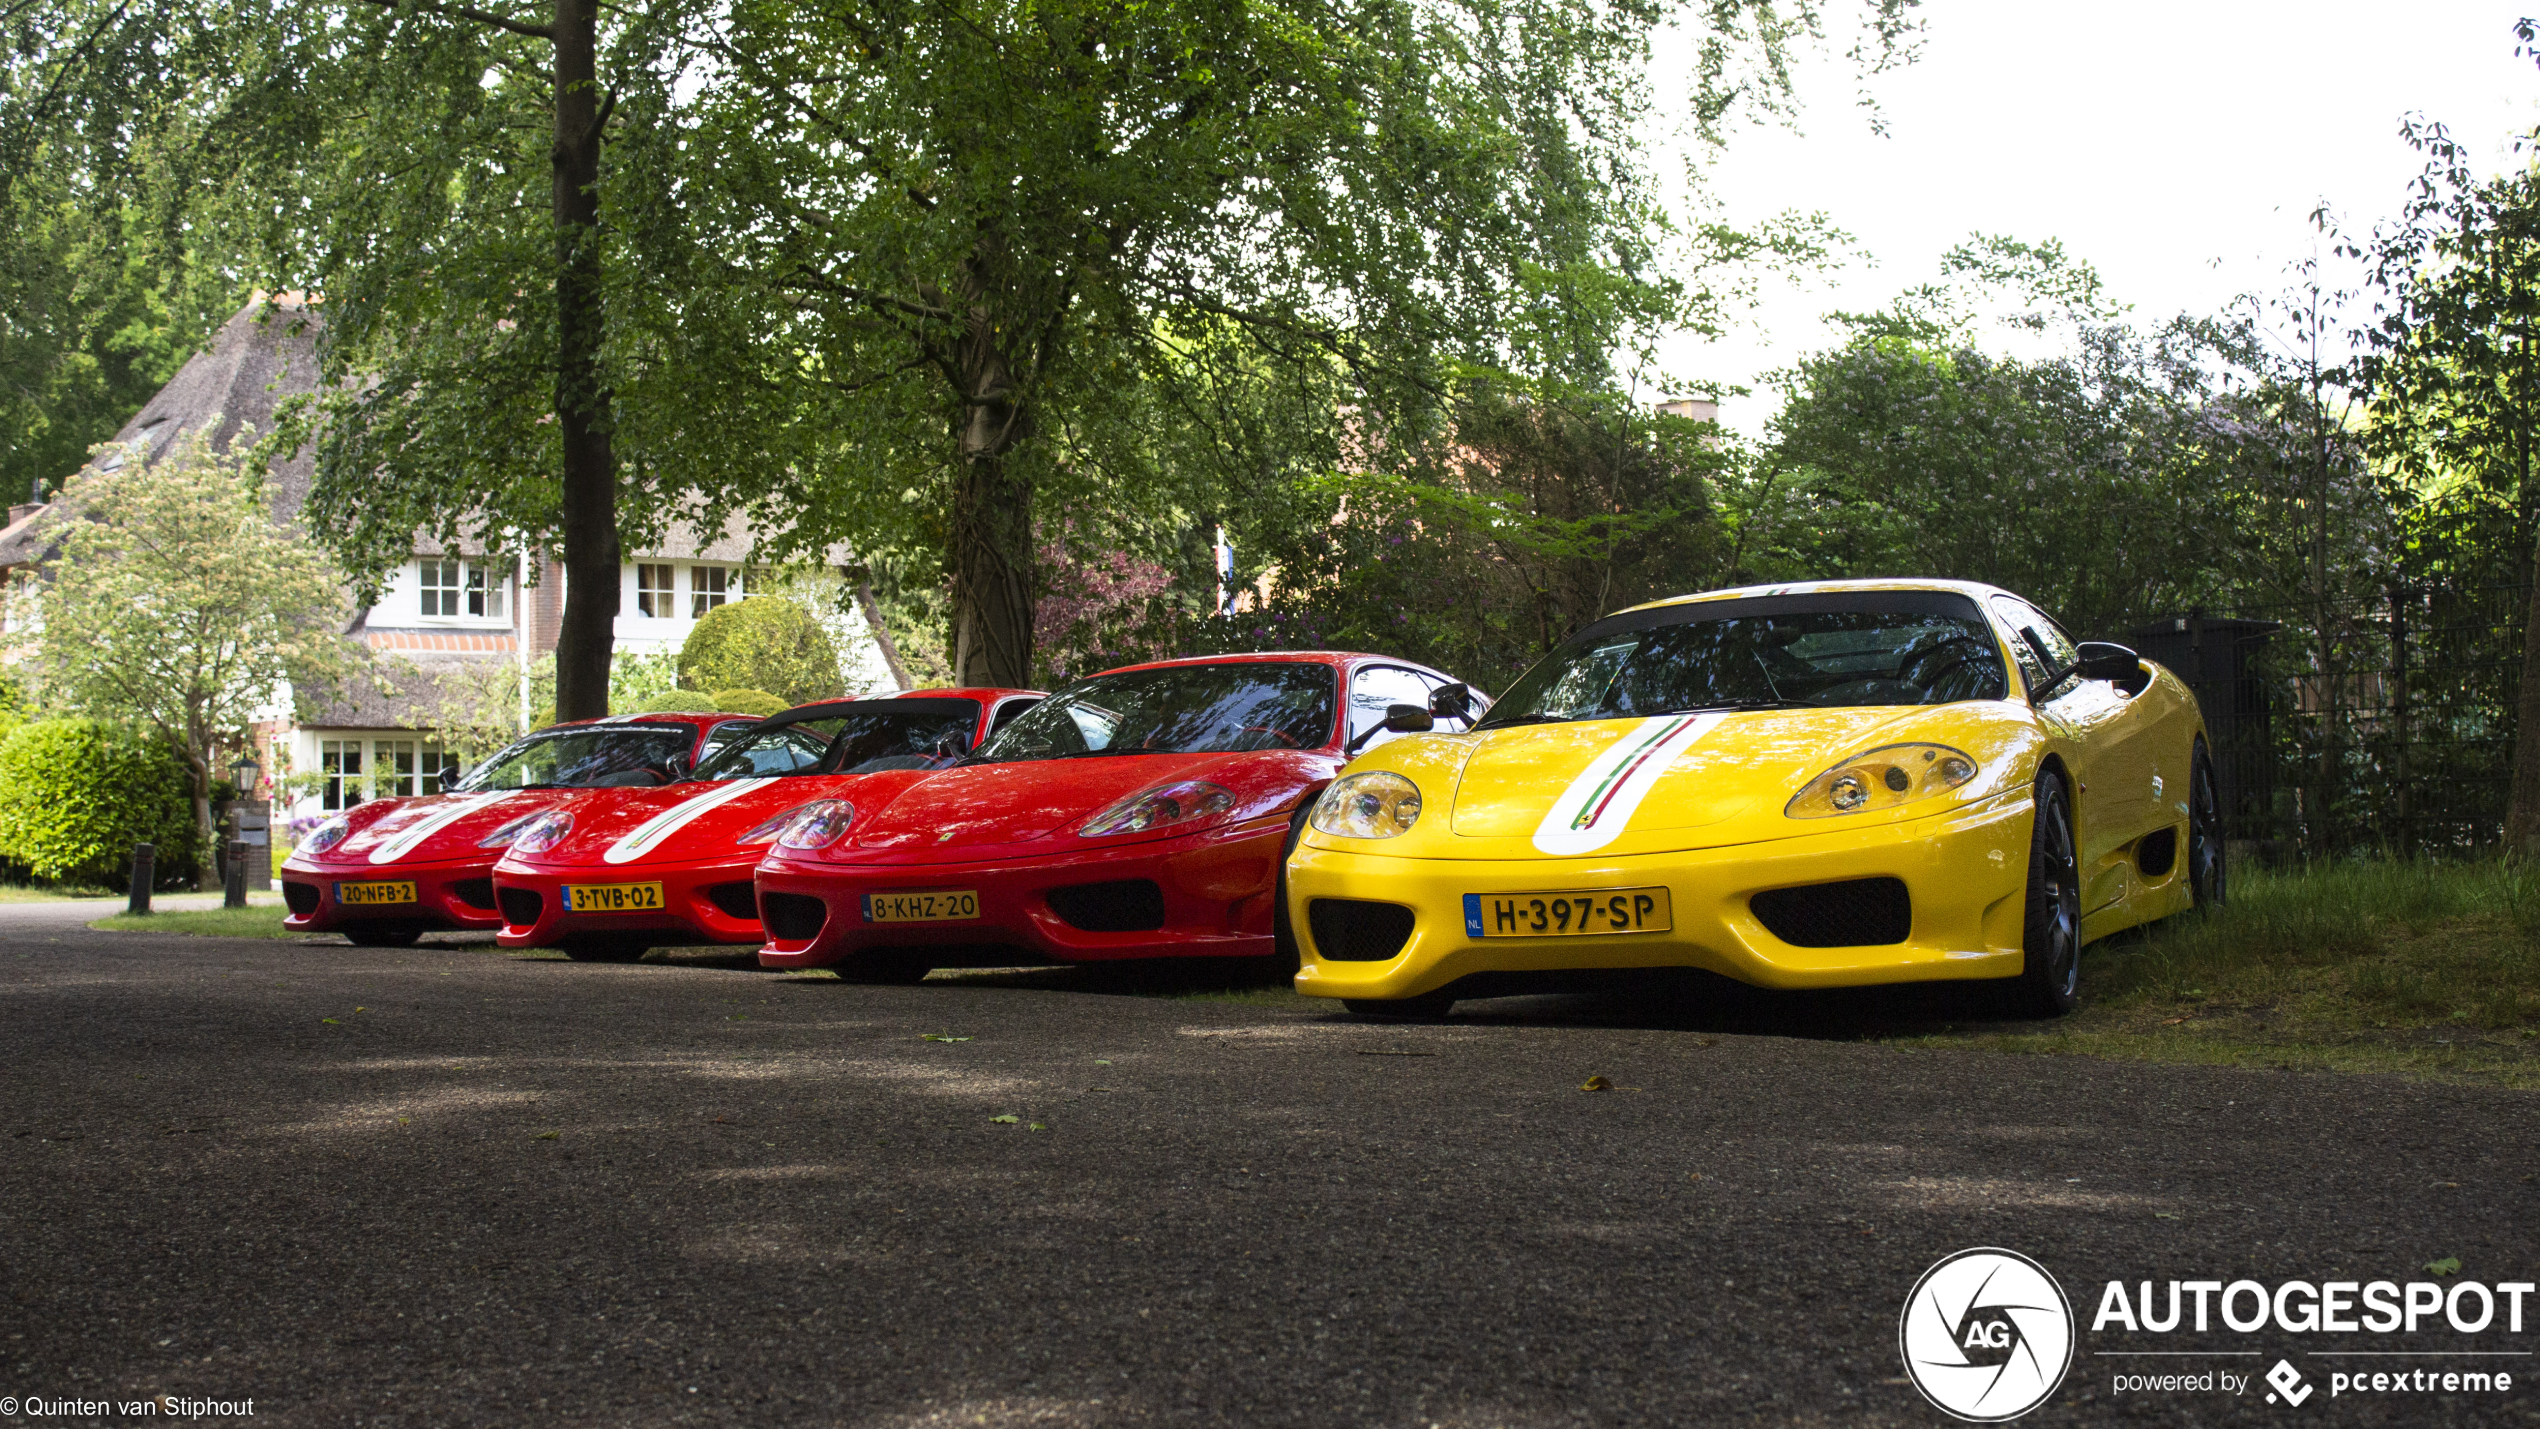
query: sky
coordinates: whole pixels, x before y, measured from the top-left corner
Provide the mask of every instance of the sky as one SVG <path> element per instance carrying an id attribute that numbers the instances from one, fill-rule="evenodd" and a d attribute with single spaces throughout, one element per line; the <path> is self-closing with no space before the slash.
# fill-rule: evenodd
<path id="1" fill-rule="evenodd" d="M 2241 295 L 2289 287 L 2289 267 L 2323 250 L 2308 217 L 2323 199 L 2355 230 L 2396 212 L 2422 160 L 2397 137 L 2402 114 L 2438 119 L 2500 169 L 2512 135 L 2540 126 L 2540 67 L 2514 56 L 2513 22 L 2540 1 L 2140 0 L 2123 7 L 2030 0 L 1925 0 L 1921 60 L 1868 83 L 1889 131 L 1880 137 L 1853 99 L 1864 87 L 1840 58 L 1841 38 L 1800 72 L 1804 108 L 1796 127 L 1746 128 L 1707 169 L 1707 188 L 1734 222 L 1791 210 L 1822 211 L 1859 246 L 1841 272 L 1799 287 L 1772 282 L 1739 328 L 1716 342 L 1680 337 L 1660 349 L 1671 377 L 1756 387 L 1756 395 L 1724 401 L 1723 422 L 1758 437 L 1779 403 L 1762 376 L 1840 338 L 1822 313 L 1880 308 L 1900 290 L 1935 276 L 1940 255 L 1975 231 L 2061 242 L 2100 271 L 2110 296 L 2143 320 L 2223 310 Z M 1668 88 L 1688 47 L 1662 46 L 1657 82 Z M 1672 143 L 1656 161 L 1676 171 L 1694 150 Z"/>

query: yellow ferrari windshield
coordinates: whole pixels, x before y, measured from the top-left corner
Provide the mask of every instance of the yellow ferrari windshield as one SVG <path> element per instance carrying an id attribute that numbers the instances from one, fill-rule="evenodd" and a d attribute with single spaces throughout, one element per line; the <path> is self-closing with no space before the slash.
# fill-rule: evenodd
<path id="1" fill-rule="evenodd" d="M 2008 682 L 1999 644 L 1972 602 L 1950 595 L 1920 600 L 1868 599 L 1857 603 L 1891 608 L 1788 608 L 1832 605 L 1844 597 L 1809 597 L 1666 607 L 1597 623 L 1548 656 L 1522 677 L 1480 725 L 1484 728 L 1536 722 L 1635 717 L 1708 709 L 1922 705 L 2004 697 Z"/>

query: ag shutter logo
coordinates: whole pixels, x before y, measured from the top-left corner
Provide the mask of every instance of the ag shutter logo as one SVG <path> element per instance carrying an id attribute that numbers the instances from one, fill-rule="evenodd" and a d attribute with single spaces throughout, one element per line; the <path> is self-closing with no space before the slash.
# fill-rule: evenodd
<path id="1" fill-rule="evenodd" d="M 2005 1422 L 2031 1411 L 2057 1391 L 2070 1367 L 2076 1346 L 2072 1310 L 2057 1281 L 2038 1263 L 2014 1251 L 1986 1247 L 1963 1250 L 1932 1265 L 1909 1292 L 1900 1322 L 1900 1350 L 1910 1378 L 1927 1399 L 1946 1414 L 1973 1422 Z"/>

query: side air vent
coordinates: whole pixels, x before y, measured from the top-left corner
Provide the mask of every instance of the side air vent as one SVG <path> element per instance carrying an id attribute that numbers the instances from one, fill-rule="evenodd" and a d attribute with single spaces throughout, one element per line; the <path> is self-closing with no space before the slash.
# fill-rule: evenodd
<path id="1" fill-rule="evenodd" d="M 490 877 L 454 881 L 450 886 L 451 893 L 461 902 L 473 908 L 491 911 L 497 907 L 493 882 Z"/>
<path id="2" fill-rule="evenodd" d="M 1053 911 L 1070 926 L 1088 932 L 1130 932 L 1162 929 L 1165 921 L 1165 905 L 1159 886 L 1151 880 L 1135 879 L 1069 886 L 1048 891 L 1046 899 Z"/>
<path id="3" fill-rule="evenodd" d="M 1308 922 L 1315 949 L 1321 958 L 1333 961 L 1383 961 L 1398 955 L 1414 929 L 1414 911 L 1406 906 L 1380 902 L 1339 899 L 1313 899 L 1308 906 Z"/>
<path id="4" fill-rule="evenodd" d="M 2176 860 L 2177 836 L 2175 829 L 2162 829 L 2144 837 L 2137 845 L 2135 859 L 2140 872 L 2148 878 L 2162 878 L 2170 872 Z"/>
<path id="5" fill-rule="evenodd" d="M 498 889 L 498 901 L 506 924 L 517 927 L 527 927 L 535 924 L 543 912 L 543 896 L 534 889 L 504 887 Z"/>
<path id="6" fill-rule="evenodd" d="M 321 890 L 315 885 L 285 880 L 282 890 L 290 913 L 297 916 L 306 916 L 316 913 L 321 903 Z"/>
<path id="7" fill-rule="evenodd" d="M 820 898 L 808 895 L 769 892 L 758 895 L 759 915 L 769 935 L 775 939 L 798 942 L 811 940 L 819 934 L 827 919 L 827 906 Z"/>
<path id="8" fill-rule="evenodd" d="M 1910 897 L 1903 881 L 1888 877 L 1826 883 L 1767 891 L 1753 895 L 1749 903 L 1758 920 L 1778 939 L 1798 947 L 1849 947 L 1900 944 L 1909 936 L 1912 922 Z"/>
<path id="9" fill-rule="evenodd" d="M 752 882 L 736 881 L 712 885 L 703 890 L 706 897 L 723 915 L 737 920 L 756 921 L 759 915 Z"/>

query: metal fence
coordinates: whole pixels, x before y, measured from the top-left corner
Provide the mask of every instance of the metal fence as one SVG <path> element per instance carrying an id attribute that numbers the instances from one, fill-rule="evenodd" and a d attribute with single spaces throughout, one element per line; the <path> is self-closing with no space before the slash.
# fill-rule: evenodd
<path id="1" fill-rule="evenodd" d="M 2194 613 L 2129 633 L 2138 650 L 2181 674 L 2197 691 L 2212 739 L 2229 835 L 2246 855 L 2273 862 L 2371 852 L 2394 856 L 2467 856 L 2500 843 L 2508 794 L 2528 587 L 2478 587 L 2394 587 L 2371 601 L 2236 609 L 2228 617 Z"/>

